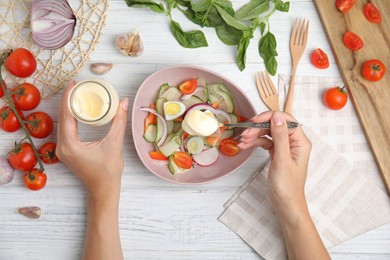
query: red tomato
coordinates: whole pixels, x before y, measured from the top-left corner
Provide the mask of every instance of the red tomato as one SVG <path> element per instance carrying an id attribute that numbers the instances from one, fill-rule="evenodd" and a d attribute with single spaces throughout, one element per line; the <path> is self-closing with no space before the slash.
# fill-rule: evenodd
<path id="1" fill-rule="evenodd" d="M 159 151 L 152 151 L 150 152 L 149 153 L 150 157 L 155 160 L 169 160 L 167 159 L 169 158 L 164 155 Z"/>
<path id="2" fill-rule="evenodd" d="M 366 4 L 364 8 L 364 14 L 367 19 L 368 20 L 373 23 L 374 23 L 378 24 L 382 22 L 382 17 L 380 11 L 370 2 Z"/>
<path id="3" fill-rule="evenodd" d="M 2 86 L 0 86 L 0 97 L 1 99 L 4 95 L 5 94 L 3 90 L 3 86 L 5 89 L 7 89 L 7 86 L 5 82 L 3 81 L 0 82 L 0 83 Z"/>
<path id="4" fill-rule="evenodd" d="M 42 171 L 35 168 L 29 171 L 24 174 L 24 180 L 25 186 L 31 190 L 39 190 L 43 188 L 46 184 L 47 180 L 47 175 Z"/>
<path id="5" fill-rule="evenodd" d="M 20 129 L 21 127 L 21 125 L 11 108 L 8 106 L 6 106 L 0 109 L 0 129 L 1 129 L 7 132 L 14 132 Z M 17 109 L 18 113 L 22 120 L 24 117 L 21 111 Z"/>
<path id="6" fill-rule="evenodd" d="M 355 0 L 337 0 L 336 2 L 336 6 L 340 11 L 344 13 L 349 11 L 353 6 L 355 2 Z"/>
<path id="7" fill-rule="evenodd" d="M 327 54 L 322 50 L 319 47 L 318 49 L 314 50 L 311 55 L 311 63 L 316 67 L 320 69 L 325 69 L 329 67 L 329 62 Z"/>
<path id="8" fill-rule="evenodd" d="M 18 170 L 23 171 L 28 171 L 32 169 L 36 164 L 37 163 L 37 159 L 35 155 L 31 144 L 26 142 L 19 144 L 17 144 L 13 150 L 8 153 L 8 160 L 12 167 Z"/>
<path id="9" fill-rule="evenodd" d="M 238 122 L 244 122 L 248 121 L 248 118 L 244 116 L 238 115 Z"/>
<path id="10" fill-rule="evenodd" d="M 196 90 L 197 86 L 197 79 L 190 79 L 192 80 L 188 80 L 180 84 L 178 87 L 182 94 L 191 94 Z"/>
<path id="11" fill-rule="evenodd" d="M 50 116 L 47 114 L 43 112 L 34 112 L 27 116 L 26 119 L 27 122 L 26 125 L 31 135 L 32 136 L 36 138 L 44 138 L 48 136 L 49 136 L 53 129 L 53 122 Z"/>
<path id="12" fill-rule="evenodd" d="M 47 164 L 54 164 L 60 161 L 56 155 L 56 143 L 52 142 L 46 142 L 38 151 L 38 152 L 42 161 Z"/>
<path id="13" fill-rule="evenodd" d="M 361 38 L 356 34 L 352 32 L 347 32 L 344 34 L 344 38 L 343 40 L 346 47 L 351 50 L 354 51 L 360 50 L 364 45 L 364 44 Z"/>
<path id="14" fill-rule="evenodd" d="M 237 146 L 239 142 L 235 139 L 231 138 L 227 138 L 222 140 L 219 147 L 222 154 L 229 156 L 234 156 L 238 154 L 240 150 L 238 146 Z"/>
<path id="15" fill-rule="evenodd" d="M 374 60 L 369 60 L 364 63 L 361 69 L 361 72 L 364 78 L 370 81 L 378 81 L 381 79 L 382 79 L 386 72 L 386 68 L 384 64 L 381 61 L 373 59 Z"/>
<path id="16" fill-rule="evenodd" d="M 175 154 L 174 152 L 173 159 L 174 163 L 179 167 L 185 169 L 190 169 L 192 166 L 192 159 L 190 155 L 184 152 L 176 152 Z"/>
<path id="17" fill-rule="evenodd" d="M 16 107 L 22 110 L 31 110 L 35 108 L 40 104 L 41 98 L 40 91 L 33 85 L 29 83 L 22 83 L 22 84 L 15 87 L 12 91 L 13 94 L 12 97 L 13 102 Z"/>
<path id="18" fill-rule="evenodd" d="M 34 56 L 29 50 L 22 48 L 18 48 L 12 51 L 12 52 L 5 61 L 4 65 L 11 74 L 17 77 L 24 78 L 28 77 L 32 75 L 36 69 L 37 64 Z"/>
<path id="19" fill-rule="evenodd" d="M 345 85 L 343 88 L 337 87 L 331 88 L 325 91 L 323 97 L 323 101 L 325 105 L 329 108 L 334 110 L 338 110 L 344 107 L 347 102 L 348 98 L 348 96 L 345 90 Z"/>

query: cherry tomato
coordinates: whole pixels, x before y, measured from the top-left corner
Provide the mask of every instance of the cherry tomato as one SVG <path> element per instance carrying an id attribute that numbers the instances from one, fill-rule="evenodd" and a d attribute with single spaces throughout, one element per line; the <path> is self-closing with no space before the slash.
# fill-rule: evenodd
<path id="1" fill-rule="evenodd" d="M 36 60 L 34 56 L 29 50 L 22 48 L 18 48 L 14 50 L 13 50 L 11 54 L 6 59 L 4 64 L 8 71 L 13 75 L 17 77 L 24 78 L 28 77 L 32 75 L 36 69 L 37 65 Z"/>
<path id="2" fill-rule="evenodd" d="M 0 86 L 0 97 L 1 99 L 4 95 L 5 94 L 3 90 L 3 86 L 6 90 L 7 88 L 7 86 L 5 82 L 3 81 L 1 81 L 0 84 L 2 84 L 2 86 Z"/>
<path id="3" fill-rule="evenodd" d="M 356 34 L 352 32 L 347 32 L 344 34 L 344 38 L 343 40 L 346 47 L 351 50 L 354 51 L 361 50 L 359 49 L 363 48 L 364 44 L 361 38 Z"/>
<path id="4" fill-rule="evenodd" d="M 311 55 L 311 63 L 316 67 L 320 69 L 325 69 L 329 67 L 329 62 L 327 54 L 322 50 L 319 47 L 318 49 L 314 50 Z"/>
<path id="5" fill-rule="evenodd" d="M 238 154 L 240 150 L 238 146 L 237 146 L 239 142 L 235 139 L 231 138 L 227 138 L 222 140 L 219 147 L 222 154 L 229 156 L 234 156 Z"/>
<path id="6" fill-rule="evenodd" d="M 40 158 L 44 163 L 49 164 L 54 164 L 60 161 L 56 155 L 56 143 L 52 142 L 48 142 L 43 145 L 42 145 L 38 151 Z"/>
<path id="7" fill-rule="evenodd" d="M 349 11 L 353 6 L 355 2 L 355 0 L 337 0 L 336 2 L 336 6 L 340 11 L 344 13 Z"/>
<path id="8" fill-rule="evenodd" d="M 33 85 L 29 83 L 22 83 L 14 88 L 12 91 L 13 94 L 12 97 L 13 102 L 16 107 L 22 110 L 31 110 L 35 108 L 40 104 L 41 98 L 40 91 Z"/>
<path id="9" fill-rule="evenodd" d="M 380 11 L 370 2 L 366 4 L 364 8 L 364 14 L 367 19 L 368 20 L 373 23 L 374 23 L 378 24 L 382 22 L 382 17 Z"/>
<path id="10" fill-rule="evenodd" d="M 35 155 L 31 144 L 26 142 L 23 143 L 15 145 L 14 149 L 8 153 L 8 160 L 12 167 L 18 170 L 23 171 L 28 171 L 32 169 L 33 169 L 37 162 L 37 159 Z"/>
<path id="11" fill-rule="evenodd" d="M 373 59 L 374 60 L 369 60 L 367 61 L 362 65 L 361 72 L 364 78 L 370 81 L 378 81 L 382 79 L 386 72 L 386 68 L 384 64 L 381 61 Z"/>
<path id="12" fill-rule="evenodd" d="M 43 188 L 46 184 L 47 180 L 47 175 L 42 171 L 35 168 L 29 171 L 24 174 L 24 182 L 26 187 L 31 190 L 39 190 Z"/>
<path id="13" fill-rule="evenodd" d="M 192 166 L 192 159 L 189 154 L 188 154 L 184 152 L 176 152 L 175 154 L 174 152 L 173 159 L 174 163 L 179 167 L 185 169 L 190 169 Z"/>
<path id="14" fill-rule="evenodd" d="M 150 152 L 149 153 L 150 157 L 155 160 L 169 160 L 167 159 L 169 158 L 164 155 L 159 151 L 152 151 Z"/>
<path id="15" fill-rule="evenodd" d="M 329 108 L 334 110 L 338 110 L 344 107 L 347 102 L 348 98 L 348 96 L 345 90 L 345 86 L 341 88 L 337 87 L 331 88 L 325 91 L 323 97 L 323 101 L 325 105 Z"/>
<path id="16" fill-rule="evenodd" d="M 190 79 L 192 80 L 188 80 L 180 84 L 178 87 L 182 94 L 191 94 L 196 90 L 197 86 L 197 79 Z"/>
<path id="17" fill-rule="evenodd" d="M 248 121 L 248 118 L 244 116 L 240 115 L 238 115 L 238 122 L 244 122 Z"/>
<path id="18" fill-rule="evenodd" d="M 36 138 L 44 138 L 48 136 L 49 136 L 53 129 L 53 122 L 50 116 L 44 112 L 34 112 L 27 116 L 26 119 L 27 122 L 26 125 L 31 135 L 32 136 Z"/>
<path id="19" fill-rule="evenodd" d="M 0 109 L 0 129 L 1 129 L 7 132 L 14 132 L 20 129 L 21 127 L 21 125 L 11 108 L 8 106 L 6 106 Z M 24 117 L 21 111 L 17 109 L 19 115 L 23 120 L 24 118 Z"/>

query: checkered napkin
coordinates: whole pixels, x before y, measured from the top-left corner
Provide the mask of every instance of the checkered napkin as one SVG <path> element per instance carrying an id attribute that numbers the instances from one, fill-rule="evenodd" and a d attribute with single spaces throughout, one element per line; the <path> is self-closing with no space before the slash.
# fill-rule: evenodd
<path id="1" fill-rule="evenodd" d="M 344 241 L 382 225 L 390 222 L 390 201 L 381 184 L 378 171 L 371 161 L 370 153 L 363 134 L 354 114 L 353 109 L 349 104 L 338 113 L 333 113 L 317 104 L 321 102 L 323 90 L 336 84 L 342 84 L 341 79 L 302 78 L 296 77 L 294 113 L 297 119 L 304 124 L 303 128 L 313 145 L 309 165 L 308 175 L 305 190 L 309 209 L 318 231 L 326 247 L 330 248 Z M 238 235 L 259 254 L 266 259 L 287 259 L 282 232 L 267 195 L 267 176 L 269 164 L 255 174 L 225 205 L 225 211 L 218 219 Z M 279 79 L 279 93 L 283 101 L 288 85 L 288 77 L 282 76 Z M 316 134 L 312 129 L 316 129 L 321 135 Z"/>

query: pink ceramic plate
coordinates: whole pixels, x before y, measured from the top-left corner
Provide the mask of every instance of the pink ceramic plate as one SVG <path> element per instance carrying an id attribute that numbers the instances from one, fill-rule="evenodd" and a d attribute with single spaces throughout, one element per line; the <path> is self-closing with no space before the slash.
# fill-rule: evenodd
<path id="1" fill-rule="evenodd" d="M 184 65 L 178 65 L 165 68 L 154 73 L 146 79 L 140 87 L 136 95 L 133 107 L 132 116 L 132 130 L 135 147 L 140 158 L 143 163 L 152 173 L 165 180 L 180 184 L 185 184 L 194 185 L 207 183 L 218 179 L 231 173 L 245 163 L 251 156 L 255 149 L 251 149 L 241 152 L 235 157 L 228 157 L 221 154 L 217 162 L 210 166 L 202 167 L 197 165 L 192 169 L 182 174 L 173 175 L 169 172 L 168 165 L 151 159 L 148 153 L 154 149 L 153 145 L 145 141 L 143 137 L 144 127 L 144 120 L 148 113 L 139 110 L 139 108 L 147 106 L 155 102 L 158 90 L 163 83 L 167 83 L 172 86 L 176 86 L 187 79 L 199 77 L 209 83 L 222 83 L 226 85 L 232 94 L 236 108 L 238 114 L 250 118 L 256 114 L 255 110 L 248 98 L 236 85 L 224 77 L 213 72 L 199 67 Z"/>

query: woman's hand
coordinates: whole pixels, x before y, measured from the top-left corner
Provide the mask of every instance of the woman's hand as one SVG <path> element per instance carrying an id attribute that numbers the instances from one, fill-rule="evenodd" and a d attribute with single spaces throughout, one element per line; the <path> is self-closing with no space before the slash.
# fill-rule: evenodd
<path id="1" fill-rule="evenodd" d="M 109 194 L 119 196 L 122 172 L 124 163 L 122 153 L 123 141 L 127 120 L 127 115 L 128 99 L 121 100 L 117 113 L 114 117 L 110 131 L 102 140 L 90 142 L 80 142 L 78 134 L 77 121 L 70 113 L 68 106 L 68 99 L 71 89 L 75 86 L 76 82 L 72 80 L 63 94 L 62 105 L 58 121 L 57 144 L 56 153 L 60 160 L 78 177 L 88 190 L 90 196 L 94 197 L 103 197 Z"/>
<path id="2" fill-rule="evenodd" d="M 306 204 L 304 189 L 307 173 L 309 156 L 311 149 L 311 143 L 304 133 L 301 127 L 293 129 L 287 129 L 286 120 L 292 121 L 296 121 L 292 116 L 286 113 L 269 111 L 256 116 L 251 120 L 254 122 L 260 122 L 271 121 L 271 127 L 270 131 L 262 129 L 251 128 L 243 132 L 239 146 L 243 150 L 255 145 L 259 146 L 269 151 L 271 159 L 268 177 L 269 191 L 270 198 L 276 210 L 283 214 L 288 214 L 293 209 L 299 208 Z"/>

